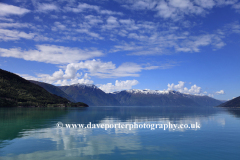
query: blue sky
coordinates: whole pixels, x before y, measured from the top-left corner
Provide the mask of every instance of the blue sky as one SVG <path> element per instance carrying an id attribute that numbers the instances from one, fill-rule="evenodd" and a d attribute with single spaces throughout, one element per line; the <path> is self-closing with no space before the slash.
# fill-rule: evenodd
<path id="1" fill-rule="evenodd" d="M 127 89 L 175 90 L 185 93 L 210 96 L 219 99 L 227 100 L 240 95 L 240 76 L 239 72 L 240 66 L 240 22 L 240 2 L 236 0 L 101 0 L 60 0 L 56 1 L 48 0 L 14 0 L 10 1 L 3 0 L 0 4 L 0 68 L 18 74 L 24 78 L 41 81 L 56 85 L 69 85 L 77 83 L 94 84 L 106 92 L 110 92 Z"/>

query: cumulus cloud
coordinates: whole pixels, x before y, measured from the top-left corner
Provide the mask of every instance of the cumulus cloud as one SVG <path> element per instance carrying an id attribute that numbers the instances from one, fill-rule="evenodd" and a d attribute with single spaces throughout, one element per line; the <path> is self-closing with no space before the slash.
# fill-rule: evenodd
<path id="1" fill-rule="evenodd" d="M 127 77 L 138 77 L 140 72 L 143 70 L 150 70 L 159 68 L 156 66 L 150 66 L 144 67 L 138 64 L 129 62 L 121 64 L 120 66 L 116 67 L 116 65 L 111 62 L 103 62 L 99 60 L 85 60 L 87 61 L 76 63 L 71 63 L 66 66 L 65 75 L 65 77 L 71 78 L 75 77 L 76 74 L 78 70 L 81 70 L 85 72 L 89 73 L 90 76 L 95 76 L 101 78 L 108 78 Z"/>
<path id="2" fill-rule="evenodd" d="M 108 83 L 103 85 L 99 85 L 99 88 L 105 92 L 108 93 L 116 91 L 118 91 L 132 89 L 132 86 L 137 85 L 139 82 L 136 80 L 132 80 L 120 81 L 116 80 L 115 83 L 115 85 L 111 83 Z"/>
<path id="3" fill-rule="evenodd" d="M 60 70 L 55 72 L 51 75 L 47 74 L 37 74 L 37 77 L 31 76 L 27 74 L 20 74 L 18 75 L 26 79 L 31 80 L 39 81 L 47 83 L 52 84 L 63 86 L 65 86 L 79 83 L 82 84 L 93 84 L 93 82 L 89 76 L 86 72 L 83 77 L 82 72 L 81 74 L 77 73 L 74 77 L 70 78 L 66 77 L 64 73 L 60 68 Z"/>
<path id="4" fill-rule="evenodd" d="M 138 77 L 140 72 L 143 70 L 150 70 L 159 68 L 155 66 L 150 66 L 144 67 L 135 63 L 124 63 L 119 66 L 120 67 L 116 67 L 116 65 L 111 62 L 102 62 L 99 60 L 85 60 L 87 61 L 76 63 L 71 63 L 66 66 L 61 66 L 62 69 L 60 69 L 56 71 L 51 75 L 47 74 L 37 74 L 36 73 L 37 77 L 35 77 L 27 75 L 23 75 L 24 78 L 28 79 L 41 81 L 53 84 L 64 85 L 68 85 L 78 83 L 82 83 L 86 84 L 93 83 L 93 82 L 89 76 L 93 76 L 101 78 L 107 78 L 128 77 Z M 116 82 L 115 87 L 118 86 L 127 87 L 128 85 L 126 84 L 134 84 L 138 81 L 127 81 L 125 82 Z M 82 72 L 84 72 L 85 73 L 83 78 L 79 78 L 83 75 Z M 110 85 L 109 83 L 106 87 Z"/>
<path id="5" fill-rule="evenodd" d="M 1 9 L 0 16 L 18 15 L 23 15 L 30 12 L 30 10 L 23 8 L 11 5 L 6 4 L 4 3 L 0 3 L 0 11 Z"/>
<path id="6" fill-rule="evenodd" d="M 191 94 L 198 95 L 202 92 L 201 87 L 199 87 L 196 85 L 191 86 L 191 87 L 189 90 L 186 86 L 185 88 L 185 82 L 181 81 L 180 80 L 176 86 L 174 83 L 170 84 L 168 84 L 168 89 L 166 90 L 174 90 L 178 91 L 182 93 Z"/>
<path id="7" fill-rule="evenodd" d="M 186 82 L 180 81 L 179 80 L 178 84 L 175 85 L 174 83 L 170 84 L 168 84 L 168 89 L 166 90 L 174 90 L 178 91 L 182 93 L 188 94 L 199 95 L 206 95 L 210 97 L 214 97 L 214 95 L 218 95 L 225 94 L 224 90 L 217 91 L 212 93 L 208 93 L 207 91 L 202 91 L 202 88 L 198 86 L 195 84 L 190 87 L 192 88 L 187 89 L 189 88 L 185 87 Z"/>
<path id="8" fill-rule="evenodd" d="M 36 49 L 23 50 L 19 48 L 9 48 L 11 49 L 0 48 L 0 56 L 3 57 L 10 57 L 19 58 L 30 61 L 35 61 L 48 63 L 57 64 L 64 64 L 69 63 L 76 62 L 80 60 L 85 60 L 91 58 L 102 56 L 103 54 L 102 52 L 94 49 L 90 50 L 86 49 L 73 48 L 61 46 L 51 45 L 36 45 Z M 23 37 L 28 38 L 32 38 L 31 35 L 30 35 L 23 33 L 18 33 Z M 1 35 L 1 28 L 0 30 L 0 37 Z"/>
<path id="9" fill-rule="evenodd" d="M 220 91 L 215 92 L 215 94 L 220 95 L 225 94 L 224 90 L 220 90 Z"/>

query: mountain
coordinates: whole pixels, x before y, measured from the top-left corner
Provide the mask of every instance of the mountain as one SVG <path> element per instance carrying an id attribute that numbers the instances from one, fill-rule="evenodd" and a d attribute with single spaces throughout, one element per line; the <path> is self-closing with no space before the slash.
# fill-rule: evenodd
<path id="1" fill-rule="evenodd" d="M 29 81 L 40 86 L 49 92 L 56 95 L 67 99 L 72 102 L 75 102 L 75 100 L 69 96 L 59 88 L 56 86 L 46 83 L 36 81 L 30 80 Z"/>
<path id="2" fill-rule="evenodd" d="M 66 99 L 50 93 L 43 88 L 24 79 L 17 75 L 7 71 L 0 69 L 0 107 L 5 107 L 24 106 L 28 106 L 51 107 L 55 107 L 62 106 L 60 107 L 71 106 L 87 106 L 86 104 L 82 103 L 72 103 L 68 100 Z"/>
<path id="3" fill-rule="evenodd" d="M 201 96 L 185 94 L 181 93 L 177 91 L 167 91 L 149 90 L 145 90 L 131 89 L 133 90 L 128 90 L 117 92 L 111 93 L 112 96 L 119 101 L 120 104 L 126 106 L 165 106 L 169 107 L 176 106 L 185 107 L 183 106 L 200 107 L 210 107 L 215 106 L 221 104 L 221 102 L 217 100 L 207 96 Z"/>
<path id="4" fill-rule="evenodd" d="M 193 95 L 188 94 L 184 94 L 184 96 L 189 98 L 193 100 L 195 102 L 202 106 L 206 106 L 213 107 L 219 105 L 223 103 L 223 101 L 214 99 L 214 98 L 206 96 L 205 94 L 205 96 Z"/>
<path id="5" fill-rule="evenodd" d="M 235 108 L 240 108 L 240 96 L 238 97 L 233 99 L 222 104 L 216 107 L 220 107 Z"/>
<path id="6" fill-rule="evenodd" d="M 97 87 L 97 86 L 89 84 L 85 85 L 86 84 L 77 84 L 69 86 L 64 86 L 58 87 L 63 91 L 69 96 L 75 100 L 77 102 L 81 102 L 79 101 L 86 103 L 91 106 L 120 106 L 120 104 L 112 95 L 108 94 L 107 94 Z"/>
<path id="7" fill-rule="evenodd" d="M 227 100 L 218 100 L 221 101 L 223 103 L 227 102 Z"/>

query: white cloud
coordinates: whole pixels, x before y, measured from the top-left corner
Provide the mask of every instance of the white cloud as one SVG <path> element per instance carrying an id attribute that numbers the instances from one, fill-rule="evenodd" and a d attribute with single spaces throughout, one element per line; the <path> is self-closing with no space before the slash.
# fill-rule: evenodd
<path id="1" fill-rule="evenodd" d="M 119 27 L 119 24 L 116 17 L 111 16 L 109 17 L 108 17 L 107 21 L 106 19 L 107 24 L 102 26 L 103 29 L 106 29 L 110 30 L 114 28 Z"/>
<path id="2" fill-rule="evenodd" d="M 99 60 L 86 60 L 88 61 L 77 63 L 71 63 L 66 66 L 61 66 L 62 69 L 60 69 L 56 71 L 51 75 L 47 74 L 37 74 L 37 77 L 27 76 L 29 75 L 24 75 L 25 78 L 35 80 L 62 85 L 68 85 L 78 83 L 82 83 L 86 84 L 93 83 L 89 76 L 95 76 L 101 78 L 106 78 L 127 77 L 138 77 L 140 72 L 143 70 L 150 70 L 159 68 L 156 66 L 151 66 L 143 67 L 140 65 L 133 63 L 124 63 L 118 67 L 116 68 L 115 64 L 111 62 L 102 62 Z M 136 81 L 130 81 L 126 81 L 126 85 L 125 82 L 118 82 L 116 83 L 118 87 L 122 86 L 123 87 L 127 87 L 127 84 L 130 84 L 130 82 L 134 82 L 131 84 L 136 84 Z M 83 78 L 78 78 L 82 76 L 82 72 L 86 72 L 85 73 Z M 80 70 L 81 74 L 79 72 Z M 65 71 L 62 70 L 64 69 Z"/>
<path id="3" fill-rule="evenodd" d="M 0 41 L 6 41 L 19 40 L 23 38 L 24 39 L 33 39 L 36 34 L 34 33 L 26 33 L 22 31 L 15 30 L 1 29 L 0 30 Z"/>
<path id="4" fill-rule="evenodd" d="M 20 77 L 24 77 L 22 78 L 29 80 L 39 81 L 39 78 L 32 76 L 31 76 L 27 74 L 16 74 L 19 75 Z"/>
<path id="5" fill-rule="evenodd" d="M 55 83 L 53 84 L 57 85 L 66 86 L 76 84 L 80 83 L 78 84 L 93 84 L 93 81 L 88 79 L 80 78 L 82 79 L 74 78 L 76 79 L 66 80 L 59 80 Z"/>
<path id="6" fill-rule="evenodd" d="M 208 94 L 208 96 L 213 98 L 214 96 L 214 94 Z"/>
<path id="7" fill-rule="evenodd" d="M 43 20 L 38 16 L 34 16 L 34 19 L 37 21 L 42 22 Z"/>
<path id="8" fill-rule="evenodd" d="M 137 85 L 139 82 L 136 80 L 132 80 L 120 81 L 116 80 L 115 85 L 111 83 L 109 83 L 102 85 L 103 84 L 99 85 L 99 87 L 100 89 L 107 93 L 110 93 L 111 92 L 125 90 L 132 89 L 132 86 Z"/>
<path id="9" fill-rule="evenodd" d="M 155 8 L 158 2 L 157 1 L 147 0 L 142 0 L 138 1 L 139 0 L 135 1 L 126 1 L 127 4 L 123 5 L 122 6 L 129 9 L 140 10 L 146 10 L 144 9 L 150 10 Z"/>
<path id="10" fill-rule="evenodd" d="M 211 46 L 213 50 L 220 49 L 226 45 L 224 41 L 225 35 L 223 32 L 215 31 L 216 32 L 211 34 L 191 35 L 188 31 L 183 32 L 172 29 L 177 27 L 171 27 L 165 32 L 159 32 L 155 27 L 158 25 L 150 24 L 144 23 L 140 24 L 136 24 L 129 20 L 123 20 L 119 19 L 120 25 L 119 29 L 117 28 L 118 32 L 117 34 L 124 37 L 128 37 L 129 41 L 123 41 L 115 46 L 110 52 L 127 51 L 129 55 L 154 55 L 173 54 L 173 52 L 200 52 L 201 48 L 207 46 Z M 128 25 L 124 24 L 134 24 L 132 25 L 140 28 L 135 31 L 130 31 Z M 148 28 L 143 28 L 143 26 L 146 27 L 148 26 Z M 154 29 L 150 29 L 150 27 L 153 28 Z M 138 31 L 141 30 L 142 32 Z"/>
<path id="11" fill-rule="evenodd" d="M 86 9 L 90 9 L 98 11 L 100 8 L 99 6 L 94 5 L 90 5 L 86 3 L 79 3 L 78 8 L 79 9 L 82 11 Z"/>
<path id="12" fill-rule="evenodd" d="M 98 24 L 99 23 L 103 23 L 103 21 L 100 16 L 98 16 L 88 15 L 83 18 L 87 19 L 88 23 L 92 25 Z"/>
<path id="13" fill-rule="evenodd" d="M 25 74 L 20 74 L 18 75 L 26 79 L 31 80 L 39 81 L 51 84 L 59 85 L 63 86 L 75 84 L 79 83 L 82 84 L 93 84 L 93 82 L 90 77 L 89 77 L 87 73 L 82 77 L 82 74 L 77 73 L 74 77 L 70 78 L 66 77 L 62 70 L 60 68 L 60 70 L 55 72 L 51 75 L 45 74 L 37 74 L 37 77 L 32 76 Z"/>
<path id="14" fill-rule="evenodd" d="M 218 6 L 229 5 L 233 5 L 239 1 L 237 0 L 217 0 L 216 3 Z"/>
<path id="15" fill-rule="evenodd" d="M 214 95 L 218 95 L 225 94 L 224 90 L 217 91 L 212 93 L 209 93 L 206 91 L 203 92 L 201 88 L 202 87 L 197 86 L 196 84 L 192 85 L 190 89 L 189 89 L 186 87 L 185 86 L 186 82 L 180 81 L 179 80 L 178 84 L 175 85 L 174 83 L 170 84 L 168 84 L 168 89 L 166 90 L 174 90 L 178 91 L 182 93 L 188 94 L 199 95 L 208 95 L 210 97 L 214 97 Z"/>
<path id="16" fill-rule="evenodd" d="M 195 3 L 200 6 L 204 8 L 206 8 L 210 9 L 216 5 L 216 2 L 213 0 L 195 0 Z"/>
<path id="17" fill-rule="evenodd" d="M 75 62 L 101 56 L 104 54 L 102 52 L 94 49 L 90 50 L 86 49 L 73 48 L 61 46 L 51 45 L 36 45 L 37 49 L 31 50 L 33 49 L 26 50 L 22 50 L 19 48 L 9 48 L 11 49 L 0 48 L 0 56 L 3 57 L 9 57 L 20 58 L 25 60 L 42 62 L 56 64 L 63 64 Z M 31 38 L 33 37 L 27 37 L 31 35 L 22 33 L 18 33 L 23 37 Z"/>
<path id="18" fill-rule="evenodd" d="M 126 77 L 138 77 L 140 72 L 143 70 L 149 70 L 156 69 L 159 67 L 157 66 L 150 66 L 144 67 L 138 64 L 129 62 L 121 64 L 119 67 L 115 67 L 117 66 L 111 62 L 102 62 L 99 60 L 88 60 L 84 62 L 75 63 L 71 63 L 66 66 L 65 77 L 71 78 L 75 77 L 76 74 L 78 70 L 83 70 L 84 72 L 88 72 L 90 76 L 95 76 L 101 78 L 107 78 Z"/>
<path id="19" fill-rule="evenodd" d="M 30 12 L 30 10 L 23 8 L 11 5 L 6 4 L 4 3 L 0 3 L 0 9 L 1 13 L 0 11 L 0 16 L 4 16 L 15 15 L 23 15 Z"/>
<path id="20" fill-rule="evenodd" d="M 220 90 L 220 91 L 215 92 L 215 94 L 220 95 L 225 94 L 224 90 Z"/>
<path id="21" fill-rule="evenodd" d="M 10 18 L 1 17 L 0 15 L 0 20 L 2 21 L 13 22 L 14 20 Z"/>
<path id="22" fill-rule="evenodd" d="M 236 9 L 236 11 L 240 13 L 240 3 L 238 3 L 232 6 L 234 7 L 232 8 Z"/>
<path id="23" fill-rule="evenodd" d="M 59 22 L 54 22 L 54 24 L 58 29 L 62 30 L 66 30 L 66 26 Z"/>
<path id="24" fill-rule="evenodd" d="M 0 23 L 0 28 L 28 28 L 32 27 L 32 25 L 27 23 Z"/>
<path id="25" fill-rule="evenodd" d="M 233 5 L 237 2 L 239 1 L 235 0 L 159 0 L 135 0 L 129 1 L 118 0 L 119 3 L 123 4 L 122 6 L 129 9 L 134 10 L 148 10 L 156 12 L 155 15 L 164 18 L 169 18 L 175 21 L 182 19 L 186 16 L 190 15 L 190 16 L 194 15 L 198 15 L 202 16 L 209 13 L 207 12 L 214 7 L 219 7 L 229 5 Z"/>
<path id="26" fill-rule="evenodd" d="M 42 3 L 43 4 L 39 3 L 37 7 L 37 11 L 40 12 L 41 12 L 56 11 L 60 9 L 54 4 Z"/>
<path id="27" fill-rule="evenodd" d="M 71 12 L 78 13 L 86 11 L 95 11 L 100 14 L 113 15 L 122 15 L 124 14 L 120 12 L 110 11 L 112 10 L 101 9 L 101 7 L 100 6 L 92 5 L 85 3 L 79 3 L 77 7 L 69 7 L 69 6 L 64 8 L 65 11 Z"/>
<path id="28" fill-rule="evenodd" d="M 221 48 L 226 45 L 225 44 L 222 40 L 221 36 L 214 34 L 207 34 L 198 36 L 190 37 L 182 42 L 181 44 L 175 44 L 175 47 L 176 51 L 181 52 L 198 52 L 200 51 L 200 47 L 205 46 L 211 45 L 215 48 L 217 49 Z"/>
<path id="29" fill-rule="evenodd" d="M 184 16 L 194 14 L 198 15 L 202 15 L 206 13 L 205 9 L 204 11 L 204 6 L 205 8 L 209 8 L 212 4 L 209 2 L 203 6 L 196 5 L 193 1 L 187 0 L 170 0 L 166 1 L 164 0 L 160 1 L 154 0 L 143 0 L 141 1 L 129 1 L 128 4 L 122 5 L 125 7 L 129 9 L 138 10 L 149 10 L 154 11 L 157 13 L 154 15 L 164 18 L 170 18 L 174 20 L 179 20 L 183 18 Z M 202 4 L 204 3 L 200 0 L 195 3 Z"/>
<path id="30" fill-rule="evenodd" d="M 196 85 L 191 86 L 191 87 L 189 90 L 187 87 L 183 87 L 185 86 L 185 82 L 181 81 L 177 82 L 180 84 L 175 85 L 174 83 L 170 84 L 168 84 L 168 89 L 166 90 L 175 90 L 180 92 L 183 93 L 189 94 L 200 95 L 202 91 L 201 92 L 201 87 L 199 87 Z"/>
<path id="31" fill-rule="evenodd" d="M 237 21 L 233 23 L 231 23 L 226 25 L 225 28 L 226 31 L 224 32 L 235 33 L 239 34 L 240 32 L 240 25 L 238 21 Z"/>
<path id="32" fill-rule="evenodd" d="M 10 34 L 10 31 L 1 35 L 2 40 L 19 40 L 22 38 L 29 39 L 31 35 L 35 41 L 52 41 L 56 42 L 73 41 L 93 41 L 98 43 L 99 40 L 111 40 L 116 42 L 111 50 L 112 52 L 123 51 L 129 52 L 128 55 L 156 55 L 171 54 L 174 52 L 199 52 L 202 46 L 212 46 L 213 50 L 218 49 L 224 46 L 226 42 L 222 42 L 224 37 L 217 34 L 208 34 L 198 35 L 196 34 L 190 35 L 190 30 L 187 36 L 181 29 L 181 28 L 173 23 L 165 22 L 162 23 L 146 21 L 142 21 L 130 18 L 126 19 L 119 18 L 119 15 L 109 12 L 106 16 L 99 14 L 102 10 L 107 13 L 108 10 L 103 10 L 102 7 L 85 3 L 77 3 L 75 9 L 78 9 L 78 13 L 81 12 L 81 16 L 73 17 L 59 16 L 59 20 L 57 22 L 53 22 L 54 25 L 45 25 L 43 26 L 39 25 L 15 23 L 4 23 L 0 24 L 0 27 L 12 27 L 16 28 L 31 27 L 37 35 L 34 36 L 33 33 L 28 36 L 26 35 L 21 37 L 17 36 L 18 34 L 13 33 L 9 36 L 4 34 Z M 204 0 L 191 1 L 187 0 L 183 0 L 181 4 L 179 0 L 171 0 L 165 3 L 169 6 L 180 8 L 189 8 L 190 4 L 207 5 L 204 7 L 210 6 L 211 3 Z M 141 1 L 130 1 L 129 4 L 134 4 L 143 9 L 154 9 L 161 4 L 154 0 L 145 0 Z M 36 9 L 41 5 L 46 8 L 49 4 L 40 4 L 36 3 Z M 63 13 L 68 10 L 63 8 Z M 48 32 L 50 28 L 54 32 Z M 74 5 L 69 6 L 65 5 L 72 8 Z M 51 8 L 57 8 L 55 7 L 48 7 Z M 90 11 L 97 11 L 93 12 Z"/>
<path id="33" fill-rule="evenodd" d="M 100 10 L 99 12 L 100 14 L 113 15 L 122 15 L 124 14 L 120 12 L 116 12 L 108 10 Z"/>
<path id="34" fill-rule="evenodd" d="M 76 31 L 80 33 L 84 33 L 92 37 L 99 39 L 105 39 L 98 34 L 93 32 L 92 32 L 87 29 L 77 29 Z"/>

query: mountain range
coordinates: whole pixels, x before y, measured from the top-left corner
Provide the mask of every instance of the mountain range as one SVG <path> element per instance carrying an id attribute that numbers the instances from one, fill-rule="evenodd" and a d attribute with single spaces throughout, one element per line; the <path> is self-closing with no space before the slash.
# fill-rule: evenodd
<path id="1" fill-rule="evenodd" d="M 213 98 L 206 96 L 193 95 L 180 93 L 181 92 L 171 90 L 167 91 L 149 90 L 143 90 L 133 89 L 131 90 L 127 90 L 119 92 L 115 92 L 111 94 L 111 95 L 119 101 L 121 105 L 130 106 L 135 106 L 133 105 L 142 106 L 166 106 L 171 107 L 175 106 L 184 107 L 190 106 L 195 107 L 212 107 L 221 104 L 222 102 Z"/>
<path id="2" fill-rule="evenodd" d="M 140 90 L 136 89 L 120 91 L 112 93 L 106 93 L 104 92 L 96 86 L 91 84 L 75 84 L 68 86 L 60 86 L 56 87 L 59 88 L 64 92 L 72 99 L 77 102 L 81 101 L 82 102 L 86 103 L 91 106 L 164 106 L 169 107 L 174 106 L 185 107 L 189 106 L 196 107 L 211 107 L 220 105 L 223 102 L 207 96 L 192 95 L 180 93 L 181 92 L 170 90 L 171 91 L 147 90 Z M 45 88 L 46 90 L 50 89 Z"/>
<path id="3" fill-rule="evenodd" d="M 121 104 L 111 95 L 107 94 L 97 87 L 97 86 L 89 84 L 85 85 L 83 84 L 77 84 L 69 86 L 64 86 L 58 87 L 63 91 L 69 96 L 77 102 L 81 101 L 82 102 L 86 103 L 91 106 L 120 106 Z"/>

